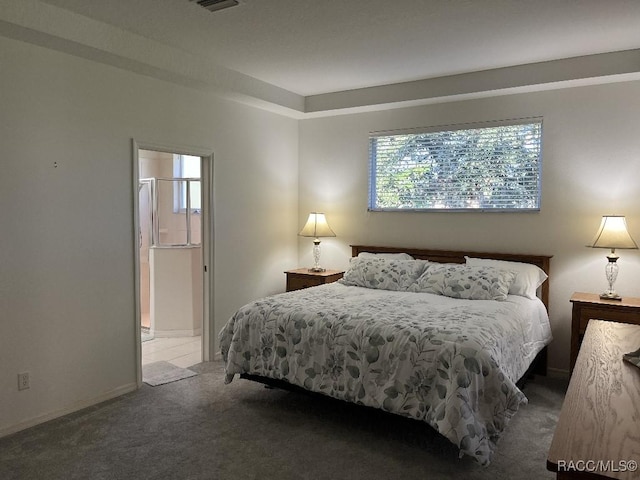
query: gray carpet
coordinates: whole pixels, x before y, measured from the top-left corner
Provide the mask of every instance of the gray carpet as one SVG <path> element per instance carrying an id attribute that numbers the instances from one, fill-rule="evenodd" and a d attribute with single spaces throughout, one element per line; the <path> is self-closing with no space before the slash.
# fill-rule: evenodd
<path id="1" fill-rule="evenodd" d="M 198 374 L 191 370 L 179 367 L 165 361 L 159 361 L 142 366 L 143 381 L 149 385 L 153 386 L 157 386 L 192 377 Z"/>
<path id="2" fill-rule="evenodd" d="M 265 479 L 404 479 L 551 479 L 555 476 L 545 470 L 546 458 L 567 382 L 540 377 L 528 383 L 524 390 L 530 401 L 511 421 L 489 466 L 484 468 L 467 458 L 459 459 L 457 449 L 427 426 L 419 422 L 321 397 L 270 389 L 241 379 L 224 386 L 221 362 L 212 362 L 191 367 L 199 376 L 156 387 L 144 386 L 138 391 L 4 438 L 0 439 L 0 476 L 3 480 L 44 479 L 214 479 L 218 480 Z"/>

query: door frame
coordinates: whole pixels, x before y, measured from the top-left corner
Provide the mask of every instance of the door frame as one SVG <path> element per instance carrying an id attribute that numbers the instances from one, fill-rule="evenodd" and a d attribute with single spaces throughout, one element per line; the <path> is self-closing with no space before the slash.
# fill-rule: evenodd
<path id="1" fill-rule="evenodd" d="M 201 157 L 202 227 L 202 258 L 203 292 L 202 347 L 202 361 L 213 361 L 215 340 L 214 305 L 214 229 L 213 178 L 213 150 L 209 148 L 186 146 L 166 145 L 132 139 L 133 177 L 132 189 L 133 195 L 133 213 L 134 288 L 135 300 L 135 337 L 136 381 L 139 389 L 142 385 L 142 345 L 140 332 L 141 328 L 140 279 L 140 258 L 138 233 L 140 228 L 138 187 L 139 179 L 139 149 L 168 153 L 188 155 Z"/>

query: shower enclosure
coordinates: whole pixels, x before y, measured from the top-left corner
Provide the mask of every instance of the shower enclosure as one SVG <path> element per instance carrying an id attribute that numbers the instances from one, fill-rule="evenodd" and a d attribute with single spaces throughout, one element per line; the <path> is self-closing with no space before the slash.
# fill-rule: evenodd
<path id="1" fill-rule="evenodd" d="M 140 226 L 139 237 L 140 259 L 140 285 L 141 321 L 143 340 L 157 337 L 201 335 L 203 310 L 203 301 L 201 235 L 201 182 L 199 177 L 176 178 L 152 177 L 139 179 L 139 208 Z"/>

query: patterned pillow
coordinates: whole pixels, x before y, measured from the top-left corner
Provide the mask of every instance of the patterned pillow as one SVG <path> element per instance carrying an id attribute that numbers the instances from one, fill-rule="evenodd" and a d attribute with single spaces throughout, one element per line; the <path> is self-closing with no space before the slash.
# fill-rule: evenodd
<path id="1" fill-rule="evenodd" d="M 478 300 L 506 300 L 510 287 L 516 275 L 514 271 L 503 270 L 488 266 L 476 267 L 460 264 L 431 264 L 426 270 L 409 289 L 409 291 L 431 293 L 456 298 Z"/>
<path id="2" fill-rule="evenodd" d="M 376 289 L 381 289 L 397 291 L 406 291 L 410 285 L 414 284 L 417 279 L 424 271 L 429 262 L 424 260 L 397 260 L 382 258 L 366 258 L 356 257 L 351 259 L 349 268 L 340 282 L 345 285 L 362 287 Z"/>

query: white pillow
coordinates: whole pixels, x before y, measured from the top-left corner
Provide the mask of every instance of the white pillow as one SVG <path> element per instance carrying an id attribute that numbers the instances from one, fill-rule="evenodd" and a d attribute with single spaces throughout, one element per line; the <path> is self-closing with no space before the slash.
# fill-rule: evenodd
<path id="1" fill-rule="evenodd" d="M 381 258 L 391 260 L 413 260 L 414 258 L 410 255 L 406 253 L 378 253 L 366 252 L 362 252 L 358 254 L 358 258 Z"/>
<path id="2" fill-rule="evenodd" d="M 509 289 L 509 294 L 523 296 L 532 299 L 536 299 L 536 292 L 538 288 L 548 277 L 544 271 L 535 265 L 519 262 L 474 258 L 465 256 L 466 264 L 472 266 L 490 266 L 516 272 L 517 274 Z"/>

